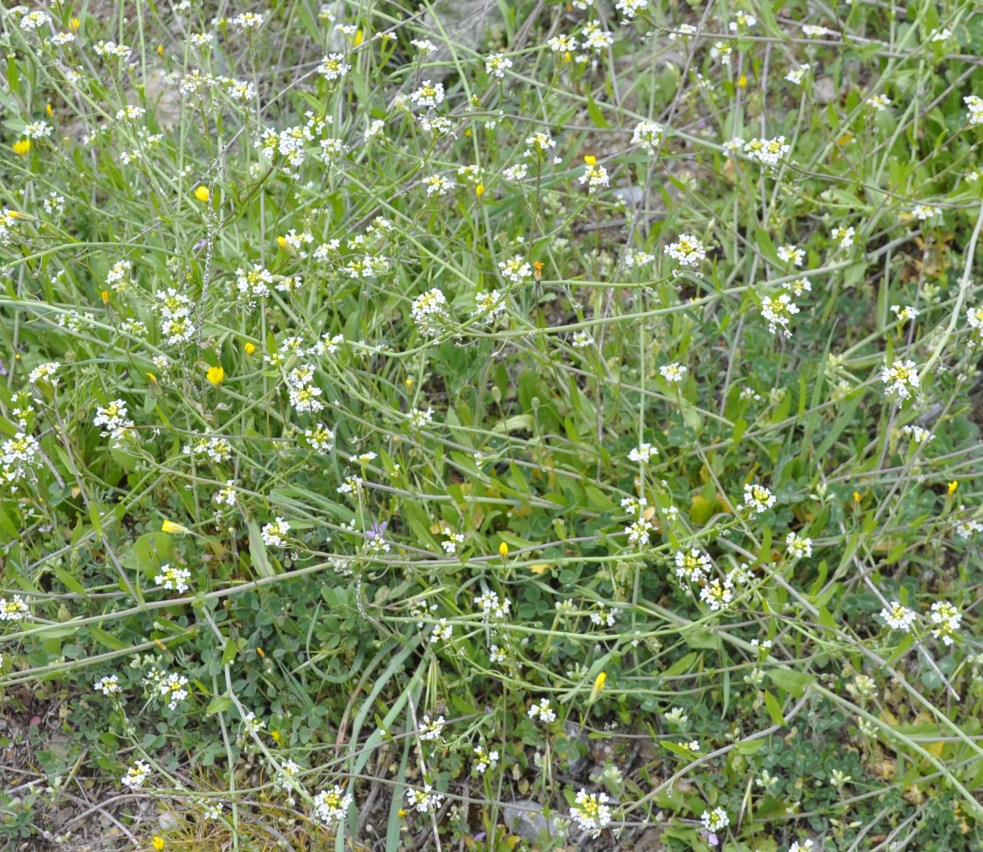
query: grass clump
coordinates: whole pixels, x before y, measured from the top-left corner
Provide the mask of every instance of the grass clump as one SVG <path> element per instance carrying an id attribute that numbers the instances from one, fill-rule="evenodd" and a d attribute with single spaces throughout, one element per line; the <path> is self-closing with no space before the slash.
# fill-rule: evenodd
<path id="1" fill-rule="evenodd" d="M 983 220 L 979 159 L 982 20 L 973 3 L 722 3 L 701 8 L 636 0 L 495 4 L 354 2 L 54 3 L 7 7 L 0 18 L 7 71 L 0 89 L 0 333 L 4 349 L 0 387 L 0 678 L 6 775 L 0 835 L 12 848 L 299 849 L 974 849 L 983 844 L 981 569 L 979 349 L 983 320 L 976 256 Z"/>

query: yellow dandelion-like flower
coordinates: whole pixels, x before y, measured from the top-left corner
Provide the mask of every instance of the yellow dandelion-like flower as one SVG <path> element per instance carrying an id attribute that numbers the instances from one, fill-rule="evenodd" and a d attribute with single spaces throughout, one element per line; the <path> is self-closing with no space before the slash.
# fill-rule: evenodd
<path id="1" fill-rule="evenodd" d="M 220 366 L 214 366 L 208 368 L 206 375 L 207 380 L 211 383 L 216 386 L 220 385 L 224 380 L 224 369 Z"/>
<path id="2" fill-rule="evenodd" d="M 195 192 L 195 196 L 197 200 L 203 203 L 208 202 L 210 197 L 210 193 L 208 187 L 203 185 L 201 185 L 196 188 Z"/>

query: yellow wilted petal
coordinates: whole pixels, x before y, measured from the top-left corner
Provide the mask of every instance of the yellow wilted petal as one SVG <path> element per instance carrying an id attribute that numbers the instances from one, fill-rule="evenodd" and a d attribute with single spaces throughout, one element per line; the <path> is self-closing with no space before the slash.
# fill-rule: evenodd
<path id="1" fill-rule="evenodd" d="M 541 575 L 546 572 L 549 568 L 549 563 L 537 563 L 529 566 L 529 570 L 534 574 Z"/>
<path id="2" fill-rule="evenodd" d="M 161 527 L 161 530 L 166 533 L 173 534 L 190 534 L 191 530 L 180 524 L 168 520 L 164 520 Z"/>
<path id="3" fill-rule="evenodd" d="M 948 494 L 950 495 L 954 494 L 958 487 L 958 480 L 952 480 L 948 485 Z"/>
<path id="4" fill-rule="evenodd" d="M 364 34 L 362 29 L 358 29 L 355 34 L 353 41 L 353 46 L 357 47 L 361 44 L 364 38 Z"/>

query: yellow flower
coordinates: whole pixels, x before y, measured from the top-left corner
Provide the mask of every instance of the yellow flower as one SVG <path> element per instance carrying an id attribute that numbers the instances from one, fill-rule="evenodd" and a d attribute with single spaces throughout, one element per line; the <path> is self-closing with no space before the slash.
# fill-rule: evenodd
<path id="1" fill-rule="evenodd" d="M 737 82 L 738 87 L 742 88 L 747 86 L 747 79 L 746 75 L 741 75 Z"/>
<path id="2" fill-rule="evenodd" d="M 282 735 L 279 730 L 271 730 L 270 733 L 271 736 L 277 744 L 280 744 L 282 740 Z"/>
<path id="3" fill-rule="evenodd" d="M 364 36 L 362 29 L 358 29 L 355 34 L 353 41 L 353 46 L 358 47 L 362 43 Z"/>
<path id="4" fill-rule="evenodd" d="M 286 251 L 290 251 L 290 248 L 285 237 L 283 236 L 279 236 L 275 239 L 280 248 Z"/>
<path id="5" fill-rule="evenodd" d="M 188 534 L 192 531 L 186 527 L 177 523 L 168 520 L 164 520 L 161 527 L 161 530 L 166 533 L 173 534 Z"/>
<path id="6" fill-rule="evenodd" d="M 156 50 L 159 56 L 163 56 L 164 54 L 164 48 L 163 44 L 158 44 Z"/>
<path id="7" fill-rule="evenodd" d="M 586 165 L 591 166 L 596 165 L 596 157 L 592 155 L 584 155 L 584 161 Z"/>
<path id="8" fill-rule="evenodd" d="M 206 375 L 207 380 L 211 383 L 216 386 L 220 385 L 224 380 L 224 369 L 220 366 L 214 366 L 208 368 Z"/>
<path id="9" fill-rule="evenodd" d="M 535 261 L 533 264 L 534 276 L 535 280 L 539 281 L 542 277 L 542 271 L 544 265 L 542 261 Z"/>
<path id="10" fill-rule="evenodd" d="M 14 143 L 12 147 L 15 153 L 21 156 L 27 156 L 31 149 L 32 144 L 30 139 L 25 139 Z"/>
<path id="11" fill-rule="evenodd" d="M 104 305 L 108 305 L 110 297 L 108 290 L 102 290 L 100 294 L 101 299 Z"/>
<path id="12" fill-rule="evenodd" d="M 195 191 L 195 196 L 199 201 L 203 203 L 208 202 L 210 195 L 208 187 L 203 185 L 199 185 Z"/>
<path id="13" fill-rule="evenodd" d="M 148 372 L 144 375 L 148 375 L 147 376 L 153 384 L 157 384 L 159 382 L 158 381 L 156 377 L 153 373 L 149 372 Z"/>
<path id="14" fill-rule="evenodd" d="M 243 347 L 246 355 L 251 357 L 255 353 L 256 347 L 252 342 L 246 342 Z"/>
<path id="15" fill-rule="evenodd" d="M 485 188 L 483 184 L 478 184 L 475 189 L 475 193 L 478 198 L 481 198 L 485 193 Z"/>
<path id="16" fill-rule="evenodd" d="M 856 492 L 853 492 L 853 498 L 856 503 L 862 502 L 861 501 L 861 495 L 858 491 L 854 491 Z"/>
<path id="17" fill-rule="evenodd" d="M 155 836 L 152 841 L 152 848 L 158 852 L 165 849 L 165 840 L 159 836 Z"/>
<path id="18" fill-rule="evenodd" d="M 72 31 L 77 32 L 80 27 L 80 20 L 77 16 L 70 19 L 69 27 Z"/>
<path id="19" fill-rule="evenodd" d="M 502 541 L 499 546 L 499 553 L 502 558 L 505 559 L 507 558 L 509 551 L 508 544 L 504 541 Z"/>
<path id="20" fill-rule="evenodd" d="M 49 117 L 53 117 L 53 109 L 52 105 L 49 101 L 46 105 L 46 111 L 49 116 Z"/>
<path id="21" fill-rule="evenodd" d="M 591 704 L 595 702 L 603 689 L 607 678 L 606 672 L 602 671 L 596 677 L 588 703 Z"/>
<path id="22" fill-rule="evenodd" d="M 958 480 L 952 480 L 948 485 L 948 494 L 953 496 L 958 487 Z"/>

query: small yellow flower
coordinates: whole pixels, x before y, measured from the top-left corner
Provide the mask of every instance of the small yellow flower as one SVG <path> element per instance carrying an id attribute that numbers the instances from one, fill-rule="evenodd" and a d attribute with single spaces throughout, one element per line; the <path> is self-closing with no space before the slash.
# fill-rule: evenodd
<path id="1" fill-rule="evenodd" d="M 282 736 L 279 730 L 271 730 L 270 735 L 277 744 L 281 744 Z"/>
<path id="2" fill-rule="evenodd" d="M 535 261 L 533 264 L 534 277 L 536 281 L 540 281 L 542 277 L 542 273 L 544 265 L 542 261 Z"/>
<path id="3" fill-rule="evenodd" d="M 404 809 L 400 808 L 398 811 L 398 817 L 402 818 L 406 816 L 406 812 Z"/>
<path id="4" fill-rule="evenodd" d="M 504 541 L 502 541 L 498 548 L 500 556 L 504 559 L 508 558 L 509 549 L 507 543 Z"/>
<path id="5" fill-rule="evenodd" d="M 46 105 L 46 111 L 50 118 L 54 116 L 52 104 L 49 101 Z"/>
<path id="6" fill-rule="evenodd" d="M 243 347 L 246 355 L 251 356 L 255 353 L 256 349 L 255 345 L 251 342 L 246 342 Z"/>
<path id="7" fill-rule="evenodd" d="M 355 34 L 353 41 L 353 46 L 358 47 L 362 43 L 364 36 L 362 29 L 358 29 Z"/>
<path id="8" fill-rule="evenodd" d="M 854 490 L 853 494 L 853 498 L 856 503 L 862 502 L 861 501 L 861 496 L 860 492 Z"/>
<path id="9" fill-rule="evenodd" d="M 408 377 L 405 381 L 405 385 L 407 389 L 412 389 L 412 388 L 414 384 L 414 378 L 412 377 Z"/>
<path id="10" fill-rule="evenodd" d="M 173 534 L 189 534 L 191 530 L 180 524 L 168 520 L 164 520 L 161 527 L 161 530 L 166 533 Z"/>
<path id="11" fill-rule="evenodd" d="M 163 44 L 158 44 L 156 50 L 159 56 L 163 56 L 164 54 L 164 48 Z"/>
<path id="12" fill-rule="evenodd" d="M 195 196 L 199 201 L 203 203 L 208 202 L 210 195 L 208 187 L 203 185 L 199 185 L 195 191 Z"/>
<path id="13" fill-rule="evenodd" d="M 21 156 L 27 156 L 31 149 L 32 144 L 30 139 L 25 139 L 14 143 L 12 147 L 15 153 Z"/>
<path id="14" fill-rule="evenodd" d="M 148 372 L 144 374 L 150 379 L 151 383 L 155 384 L 159 383 L 156 377 L 153 373 L 149 372 Z"/>
<path id="15" fill-rule="evenodd" d="M 104 305 L 108 305 L 110 297 L 108 290 L 102 290 L 100 294 L 101 299 Z"/>
<path id="16" fill-rule="evenodd" d="M 152 848 L 158 852 L 165 849 L 165 840 L 159 836 L 155 836 L 152 841 Z"/>
<path id="17" fill-rule="evenodd" d="M 584 161 L 586 165 L 591 166 L 596 165 L 596 157 L 592 155 L 584 155 Z"/>
<path id="18" fill-rule="evenodd" d="M 746 75 L 741 75 L 737 82 L 738 87 L 742 88 L 747 86 L 747 79 Z"/>
<path id="19" fill-rule="evenodd" d="M 69 27 L 72 31 L 77 32 L 80 28 L 80 19 L 77 17 L 72 17 L 69 23 Z"/>
<path id="20" fill-rule="evenodd" d="M 224 369 L 220 366 L 214 366 L 208 368 L 206 375 L 207 380 L 211 383 L 216 386 L 220 385 L 224 380 Z"/>
<path id="21" fill-rule="evenodd" d="M 958 487 L 958 480 L 952 480 L 948 485 L 948 494 L 953 496 Z"/>
<path id="22" fill-rule="evenodd" d="M 256 651 L 256 652 L 261 658 L 265 658 L 265 653 L 262 647 L 257 646 Z"/>
<path id="23" fill-rule="evenodd" d="M 485 186 L 482 184 L 478 184 L 475 189 L 475 193 L 478 198 L 481 198 L 485 193 Z"/>
<path id="24" fill-rule="evenodd" d="M 282 250 L 289 251 L 289 246 L 284 236 L 278 236 L 276 239 L 277 243 Z"/>
<path id="25" fill-rule="evenodd" d="M 598 675 L 595 680 L 594 686 L 594 690 L 598 692 L 604 688 L 607 676 L 605 671 L 601 671 Z"/>

